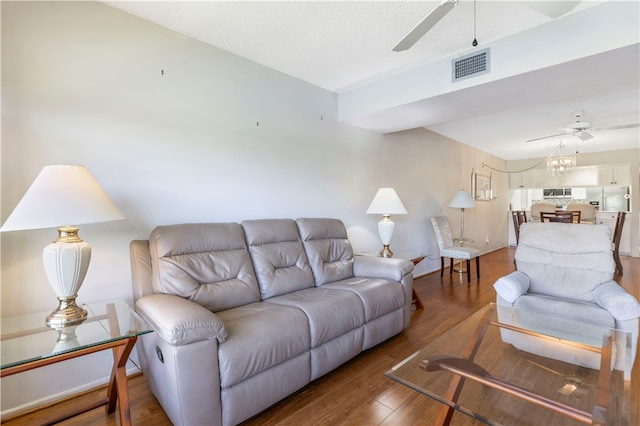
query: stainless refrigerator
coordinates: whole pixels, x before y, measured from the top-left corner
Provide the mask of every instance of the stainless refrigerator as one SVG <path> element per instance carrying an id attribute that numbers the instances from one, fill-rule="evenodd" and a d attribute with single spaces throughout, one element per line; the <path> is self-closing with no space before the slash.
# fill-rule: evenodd
<path id="1" fill-rule="evenodd" d="M 630 188 L 627 186 L 604 186 L 602 189 L 602 203 L 600 206 L 600 211 L 630 211 Z"/>

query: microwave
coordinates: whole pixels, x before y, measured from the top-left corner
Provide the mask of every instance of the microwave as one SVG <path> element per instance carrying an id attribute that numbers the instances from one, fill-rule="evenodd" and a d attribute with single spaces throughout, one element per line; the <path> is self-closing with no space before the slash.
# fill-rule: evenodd
<path id="1" fill-rule="evenodd" d="M 543 197 L 549 198 L 564 197 L 571 197 L 571 188 L 556 188 L 554 189 L 543 189 Z"/>

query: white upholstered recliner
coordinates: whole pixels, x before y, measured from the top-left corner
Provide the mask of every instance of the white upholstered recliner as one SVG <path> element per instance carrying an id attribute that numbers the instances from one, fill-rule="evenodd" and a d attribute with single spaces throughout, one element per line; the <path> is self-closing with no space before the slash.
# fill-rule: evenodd
<path id="1" fill-rule="evenodd" d="M 477 248 L 457 246 L 454 243 L 449 223 L 447 218 L 443 216 L 441 217 L 432 217 L 430 218 L 437 240 L 440 252 L 441 260 L 441 278 L 443 277 L 444 271 L 444 258 L 450 258 L 450 275 L 453 271 L 453 263 L 454 259 L 462 259 L 466 260 L 467 268 L 467 281 L 470 282 L 470 260 L 476 258 L 476 270 L 477 278 L 480 279 L 480 270 L 479 257 L 481 253 Z"/>
<path id="2" fill-rule="evenodd" d="M 631 334 L 630 353 L 624 360 L 633 362 L 636 352 L 640 312 L 640 303 L 613 280 L 615 266 L 611 248 L 611 231 L 604 225 L 567 224 L 559 223 L 529 223 L 521 225 L 519 242 L 515 255 L 517 271 L 497 280 L 494 286 L 496 291 L 499 317 L 501 306 L 514 307 L 528 315 L 538 332 L 546 333 L 550 330 L 565 332 L 567 338 L 575 339 L 586 338 L 585 343 L 593 345 L 602 344 L 601 341 L 588 341 L 590 329 L 605 328 L 621 330 Z M 525 336 L 507 332 L 501 334 L 504 340 L 525 351 L 595 369 L 599 368 L 599 357 L 586 355 L 577 360 L 574 353 L 563 353 L 557 345 L 534 343 Z M 557 324 L 557 313 L 568 319 L 565 325 Z"/>

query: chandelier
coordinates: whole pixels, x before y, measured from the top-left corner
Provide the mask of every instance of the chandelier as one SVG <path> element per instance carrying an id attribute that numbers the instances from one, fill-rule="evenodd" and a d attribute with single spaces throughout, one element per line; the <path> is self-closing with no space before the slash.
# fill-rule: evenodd
<path id="1" fill-rule="evenodd" d="M 563 152 L 563 145 L 564 144 L 560 143 L 559 147 L 551 154 L 547 158 L 547 170 L 552 172 L 552 176 L 566 175 L 569 169 L 576 166 L 576 154 L 566 155 Z"/>

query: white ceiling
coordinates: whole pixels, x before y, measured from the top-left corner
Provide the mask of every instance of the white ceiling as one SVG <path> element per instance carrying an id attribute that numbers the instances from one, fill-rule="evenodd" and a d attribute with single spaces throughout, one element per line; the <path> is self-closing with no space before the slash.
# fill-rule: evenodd
<path id="1" fill-rule="evenodd" d="M 310 83 L 345 96 L 349 93 L 441 60 L 454 58 L 474 50 L 471 45 L 474 35 L 474 6 L 476 13 L 476 36 L 479 49 L 527 30 L 533 32 L 554 20 L 517 1 L 463 0 L 408 51 L 392 52 L 393 46 L 437 5 L 440 1 L 181 1 L 103 2 L 119 9 Z M 583 110 L 583 120 L 591 122 L 594 128 L 640 122 L 640 76 L 639 41 L 629 48 L 607 53 L 598 45 L 593 49 L 600 54 L 548 69 L 444 94 L 401 106 L 397 105 L 351 120 L 352 124 L 385 133 L 415 127 L 424 127 L 507 160 L 547 156 L 562 141 L 568 148 L 578 147 L 580 152 L 595 152 L 640 147 L 640 129 L 593 132 L 594 139 L 580 143 L 574 136 L 524 143 L 527 139 L 554 134 L 573 121 L 573 111 Z M 556 20 L 579 17 L 590 8 L 601 7 L 606 1 L 580 1 L 572 11 Z M 447 114 L 440 114 L 407 124 L 399 111 L 410 111 L 413 116 L 427 116 L 430 110 L 447 110 Z M 572 37 L 591 30 L 592 22 L 582 25 L 566 25 Z M 632 13 L 638 14 L 637 0 L 625 0 Z M 517 87 L 521 96 L 508 95 L 508 87 Z M 474 105 L 468 101 L 472 93 L 481 103 Z M 607 22 L 614 37 L 617 23 Z"/>

